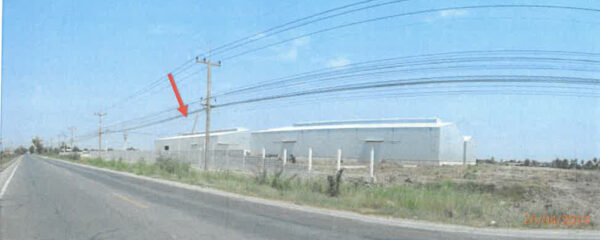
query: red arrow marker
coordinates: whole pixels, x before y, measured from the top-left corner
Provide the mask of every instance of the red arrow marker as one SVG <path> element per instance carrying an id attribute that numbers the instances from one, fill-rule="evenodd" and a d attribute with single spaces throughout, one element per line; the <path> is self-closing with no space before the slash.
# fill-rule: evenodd
<path id="1" fill-rule="evenodd" d="M 181 97 L 179 93 L 175 82 L 171 73 L 170 74 L 169 72 L 168 77 L 172 86 L 173 90 L 175 94 L 180 107 L 178 109 L 182 114 L 185 117 L 187 117 L 187 110 L 188 106 L 183 104 L 182 98 Z"/>

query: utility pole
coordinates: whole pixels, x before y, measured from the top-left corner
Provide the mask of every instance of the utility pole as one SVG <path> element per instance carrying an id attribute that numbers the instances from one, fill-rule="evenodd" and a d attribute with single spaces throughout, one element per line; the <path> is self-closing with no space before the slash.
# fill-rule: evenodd
<path id="1" fill-rule="evenodd" d="M 61 140 L 62 138 L 61 148 L 63 152 L 66 152 L 67 148 L 66 150 L 67 147 L 66 142 L 67 136 L 64 132 L 60 134 Z"/>
<path id="2" fill-rule="evenodd" d="M 101 145 L 102 147 L 102 117 L 106 115 L 107 113 L 100 112 L 96 112 L 95 115 L 99 117 L 99 122 L 98 133 L 99 137 L 98 144 L 98 151 L 101 152 L 102 150 Z"/>
<path id="3" fill-rule="evenodd" d="M 127 145 L 128 134 L 127 131 L 125 131 L 123 132 L 124 144 L 124 151 L 127 151 L 128 146 Z"/>
<path id="4" fill-rule="evenodd" d="M 73 151 L 74 147 L 74 141 L 73 137 L 74 131 L 78 130 L 74 127 L 69 127 L 68 129 L 70 130 L 71 134 L 70 143 L 71 147 L 71 151 Z"/>
<path id="5" fill-rule="evenodd" d="M 198 63 L 206 64 L 207 68 L 207 85 L 206 102 L 205 106 L 206 114 L 205 138 L 204 147 L 204 170 L 207 171 L 208 169 L 208 165 L 209 155 L 208 153 L 210 145 L 210 118 L 211 102 L 210 104 L 211 98 L 211 66 L 221 66 L 221 62 L 214 63 L 209 60 L 205 58 L 201 60 L 197 56 L 196 61 Z"/>

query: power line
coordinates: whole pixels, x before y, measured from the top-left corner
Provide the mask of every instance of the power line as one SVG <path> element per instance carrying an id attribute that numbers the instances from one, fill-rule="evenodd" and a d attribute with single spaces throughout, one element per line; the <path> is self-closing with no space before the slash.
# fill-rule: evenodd
<path id="1" fill-rule="evenodd" d="M 230 47 L 230 46 L 247 40 L 260 39 L 266 37 L 265 35 L 272 31 L 276 30 L 280 28 L 288 26 L 295 23 L 328 13 L 358 5 L 374 1 L 375 0 L 369 0 L 365 1 L 361 1 L 346 5 L 327 10 L 298 19 L 279 25 L 270 28 L 262 31 L 239 39 L 222 45 L 211 50 L 218 51 L 224 48 Z M 204 52 L 206 53 L 199 54 L 205 57 L 209 52 Z"/>
<path id="2" fill-rule="evenodd" d="M 396 1 L 391 1 L 367 6 L 355 9 L 353 9 L 339 13 L 319 18 L 313 20 L 289 27 L 278 30 L 279 31 L 271 32 L 273 30 L 283 27 L 308 19 L 331 12 L 335 10 L 340 10 L 349 7 L 354 6 L 368 2 L 372 1 L 366 1 L 360 2 L 353 4 L 347 5 L 343 7 L 337 8 L 316 14 L 299 20 L 293 21 L 288 24 L 280 25 L 280 26 L 261 33 L 256 34 L 251 37 L 246 37 L 243 41 L 237 40 L 235 44 L 231 44 L 228 46 L 222 46 L 216 49 L 212 54 L 221 54 L 240 47 L 270 36 L 291 30 L 314 23 L 352 13 L 369 9 L 397 3 L 405 2 L 411 0 L 394 0 Z"/>
<path id="3" fill-rule="evenodd" d="M 389 15 L 381 17 L 372 18 L 364 20 L 347 23 L 319 30 L 289 38 L 259 47 L 255 48 L 232 55 L 221 58 L 224 61 L 239 57 L 254 52 L 275 46 L 288 42 L 303 38 L 322 33 L 366 23 L 380 21 L 400 17 L 424 14 L 435 12 L 455 10 L 483 9 L 490 8 L 530 8 L 553 9 L 572 10 L 577 11 L 600 12 L 600 9 L 564 6 L 544 5 L 531 5 L 522 4 L 518 5 L 480 5 L 474 6 L 454 7 L 431 9 L 398 14 Z"/>
<path id="4" fill-rule="evenodd" d="M 409 86 L 458 83 L 549 83 L 570 84 L 596 86 L 600 85 L 600 79 L 559 77 L 547 76 L 536 76 L 517 75 L 513 76 L 464 76 L 444 77 L 428 78 L 405 80 L 387 81 L 371 84 L 359 84 L 347 86 L 341 86 L 330 88 L 326 88 L 308 91 L 300 92 L 249 99 L 222 104 L 213 106 L 216 108 L 214 109 L 234 106 L 251 103 L 268 101 L 278 99 L 288 98 L 328 93 L 358 90 L 403 86 Z M 129 131 L 167 122 L 181 117 L 181 114 L 153 121 L 124 129 L 110 131 L 110 133 Z M 199 112 L 205 109 L 200 109 L 190 112 L 190 114 Z M 595 97 L 598 95 L 590 95 L 590 97 Z M 575 93 L 567 93 L 566 96 Z M 461 91 L 467 93 L 469 91 Z"/>
<path id="5" fill-rule="evenodd" d="M 364 77 L 371 76 L 376 76 L 376 75 L 385 73 L 387 72 L 368 72 L 360 74 L 348 75 L 346 71 L 341 73 L 335 73 L 338 75 L 332 75 L 328 73 L 326 75 L 316 77 L 313 75 L 308 75 L 307 79 L 308 78 L 312 78 L 308 81 L 303 81 L 297 80 L 303 83 L 308 83 L 312 81 L 317 81 L 323 83 L 330 80 L 341 79 L 346 79 L 346 83 L 348 78 L 355 78 L 358 76 Z M 152 119 L 160 119 L 161 114 L 173 111 L 172 107 L 166 109 L 159 112 L 156 112 L 146 116 L 136 118 L 111 125 L 111 126 L 123 124 L 136 123 L 147 121 L 152 121 Z M 276 85 L 279 91 L 284 87 L 290 87 L 290 84 L 282 86 Z M 434 68 L 422 68 L 420 69 L 412 69 L 413 70 L 422 70 L 429 71 Z M 490 61 L 490 58 L 482 58 L 476 60 L 483 61 Z M 561 70 L 569 70 L 569 68 L 565 67 L 564 64 L 561 64 Z M 487 66 L 487 69 L 496 69 L 499 67 Z M 536 69 L 533 67 L 529 66 L 525 66 L 524 69 Z M 402 72 L 410 71 L 411 69 L 403 69 L 399 71 Z M 511 58 L 498 58 L 501 60 L 507 60 L 505 59 L 515 60 Z M 461 68 L 469 67 L 472 68 L 478 66 L 461 66 Z M 190 104 L 196 103 L 202 101 L 200 100 L 190 102 Z M 376 68 L 381 68 L 382 65 L 375 65 Z M 502 66 L 508 68 L 515 68 L 511 66 Z M 431 63 L 439 63 L 439 58 L 438 60 Z M 270 85 L 263 82 L 263 86 Z M 558 60 L 555 58 L 548 58 L 552 60 Z M 363 68 L 365 69 L 360 70 L 373 70 L 371 69 Z M 541 69 L 549 69 L 547 68 L 538 68 Z M 545 58 L 541 60 L 549 60 Z M 572 60 L 571 58 L 566 60 Z M 324 76 L 327 78 L 322 78 Z"/>
<path id="6" fill-rule="evenodd" d="M 374 88 L 381 88 L 397 86 L 404 86 L 453 83 L 479 83 L 502 82 L 535 82 L 558 83 L 571 84 L 594 85 L 600 85 L 600 80 L 592 78 L 559 77 L 549 76 L 528 76 L 524 75 L 506 76 L 483 76 L 462 76 L 421 78 L 408 80 L 403 79 L 362 84 L 354 84 L 320 88 L 283 94 L 279 94 L 229 102 L 215 106 L 215 108 L 257 102 L 294 97 L 326 93 L 347 91 Z"/>
<path id="7" fill-rule="evenodd" d="M 392 15 L 364 20 L 340 25 L 291 38 L 261 47 L 242 52 L 232 56 L 226 57 L 225 60 L 241 56 L 256 51 L 308 36 L 350 26 L 397 17 L 434 12 L 440 11 L 469 9 L 486 8 L 541 8 L 560 9 L 586 11 L 598 12 L 598 9 L 563 6 L 540 5 L 482 5 L 478 6 L 471 6 L 433 9 Z M 372 1 L 362 1 L 331 9 L 270 28 L 260 33 L 251 35 L 247 37 L 219 46 L 215 50 L 223 52 L 249 43 L 266 37 L 261 35 L 268 34 L 272 35 L 311 23 L 361 10 L 404 1 L 393 1 L 371 5 L 316 19 L 295 26 L 282 29 L 281 28 L 319 16 L 339 10 L 367 3 Z M 147 87 L 140 90 L 122 100 L 110 106 L 109 109 L 116 107 L 118 105 L 136 98 L 158 86 L 165 76 L 162 76 L 153 82 Z M 173 75 L 193 67 L 192 60 L 188 60 L 173 70 Z M 281 29 L 275 32 L 272 31 Z M 258 38 L 256 36 L 262 36 Z"/>
<path id="8" fill-rule="evenodd" d="M 219 51 L 223 52 L 225 48 L 231 48 L 231 46 L 235 44 L 235 48 L 250 43 L 241 43 L 248 40 L 253 42 L 263 38 L 269 36 L 293 29 L 302 26 L 329 18 L 343 15 L 348 13 L 384 5 L 399 2 L 409 1 L 407 0 L 399 0 L 376 5 L 356 10 L 357 9 L 333 16 L 329 16 L 329 17 L 311 21 L 295 27 L 291 27 L 272 33 L 272 31 L 283 28 L 287 26 L 329 13 L 375 1 L 376 0 L 369 0 L 365 1 L 361 1 L 337 7 L 304 17 L 270 28 L 259 33 L 254 34 L 219 46 L 213 50 Z M 140 96 L 144 93 L 149 91 L 159 86 L 164 77 L 162 76 L 147 85 L 147 86 L 120 100 L 111 105 L 106 109 L 111 109 L 125 102 L 127 102 Z M 195 57 L 187 60 L 172 71 L 171 72 L 174 76 L 192 67 L 195 59 Z M 198 55 L 205 55 L 209 52 L 206 52 Z"/>
<path id="9" fill-rule="evenodd" d="M 331 80 L 361 76 L 369 76 L 373 74 L 373 71 L 405 67 L 414 67 L 432 65 L 442 65 L 441 67 L 433 68 L 423 68 L 403 69 L 395 71 L 381 72 L 376 73 L 404 72 L 430 70 L 450 70 L 454 68 L 466 69 L 468 66 L 448 66 L 442 64 L 478 62 L 483 62 L 489 64 L 483 67 L 487 70 L 494 68 L 494 66 L 489 66 L 490 62 L 499 61 L 527 61 L 531 62 L 536 61 L 551 63 L 561 63 L 555 67 L 532 67 L 530 62 L 529 65 L 518 65 L 513 68 L 536 69 L 558 69 L 563 70 L 586 71 L 592 72 L 597 70 L 575 67 L 567 67 L 564 63 L 593 64 L 598 64 L 600 61 L 587 59 L 574 59 L 554 57 L 525 57 L 521 56 L 517 57 L 507 56 L 502 57 L 477 57 L 431 59 L 412 61 L 405 61 L 398 63 L 392 63 L 382 64 L 382 62 L 389 62 L 396 59 L 387 59 L 364 62 L 367 63 L 378 63 L 375 65 L 367 65 L 363 63 L 359 63 L 340 68 L 327 68 L 323 70 L 314 71 L 307 74 L 303 74 L 293 75 L 289 77 L 278 78 L 273 80 L 260 82 L 243 87 L 231 89 L 222 93 L 216 95 L 216 97 L 221 97 L 243 93 L 250 93 L 258 91 L 265 91 L 276 88 L 280 89 L 283 87 L 292 87 L 313 82 L 318 82 L 322 84 L 326 81 Z M 470 66 L 470 68 L 483 66 Z M 361 74 L 355 73 L 366 72 Z"/>

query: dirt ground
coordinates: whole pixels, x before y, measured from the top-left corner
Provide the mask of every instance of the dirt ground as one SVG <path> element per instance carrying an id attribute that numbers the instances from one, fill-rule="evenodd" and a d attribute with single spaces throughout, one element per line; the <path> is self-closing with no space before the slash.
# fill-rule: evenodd
<path id="1" fill-rule="evenodd" d="M 596 229 L 600 228 L 600 171 L 591 170 L 558 169 L 550 168 L 515 166 L 484 165 L 470 166 L 436 166 L 405 167 L 396 164 L 386 163 L 377 165 L 375 170 L 378 183 L 386 185 L 423 184 L 441 182 L 449 180 L 456 183 L 471 183 L 479 187 L 482 192 L 494 194 L 503 194 L 513 196 L 515 201 L 504 203 L 513 205 L 508 207 L 509 211 L 524 214 L 535 214 L 539 216 L 544 214 L 555 215 L 589 215 L 592 221 L 590 227 Z"/>

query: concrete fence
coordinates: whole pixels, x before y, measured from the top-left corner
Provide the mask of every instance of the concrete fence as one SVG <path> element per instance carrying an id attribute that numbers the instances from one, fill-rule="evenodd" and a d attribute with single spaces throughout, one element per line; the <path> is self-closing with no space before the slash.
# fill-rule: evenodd
<path id="1" fill-rule="evenodd" d="M 100 157 L 106 160 L 115 161 L 120 160 L 127 163 L 133 163 L 144 162 L 148 164 L 155 163 L 158 158 L 168 159 L 177 162 L 189 164 L 194 168 L 200 170 L 207 168 L 212 171 L 236 171 L 253 174 L 265 171 L 272 173 L 281 171 L 285 175 L 295 175 L 301 177 L 309 177 L 335 174 L 339 169 L 344 169 L 344 176 L 359 177 L 369 181 L 375 181 L 377 176 L 376 164 L 387 160 L 378 158 L 378 149 L 372 145 L 368 151 L 365 159 L 357 159 L 345 157 L 343 148 L 333 149 L 330 155 L 336 157 L 315 157 L 312 146 L 305 149 L 306 153 L 301 154 L 297 148 L 292 151 L 300 156 L 295 156 L 290 149 L 283 147 L 279 153 L 268 152 L 264 147 L 257 153 L 251 153 L 247 150 L 231 149 L 209 151 L 209 161 L 205 162 L 203 150 L 175 151 L 171 150 L 158 153 L 150 151 L 121 151 L 95 152 L 89 153 L 89 157 Z M 440 165 L 440 161 L 413 160 L 400 163 L 406 165 Z"/>
<path id="2" fill-rule="evenodd" d="M 114 150 L 116 151 L 93 152 L 89 152 L 89 157 L 93 158 L 97 158 L 99 157 L 105 160 L 116 161 L 120 160 L 124 162 L 133 164 L 134 163 L 143 162 L 149 164 L 151 164 L 155 162 L 158 156 L 152 151 L 134 151 Z M 87 157 L 84 154 L 83 157 Z"/>

